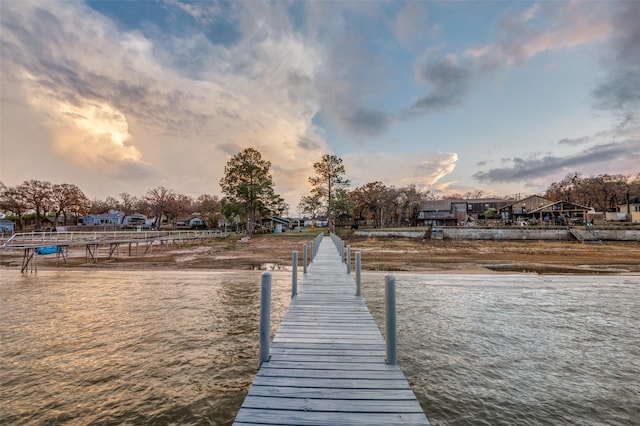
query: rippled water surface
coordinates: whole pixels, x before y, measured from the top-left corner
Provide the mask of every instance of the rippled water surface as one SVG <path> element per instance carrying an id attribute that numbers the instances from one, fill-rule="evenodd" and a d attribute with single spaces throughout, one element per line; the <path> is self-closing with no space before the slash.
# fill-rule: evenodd
<path id="1" fill-rule="evenodd" d="M 554 425 L 563 424 L 596 425 L 640 425 L 640 277 L 633 276 L 445 275 L 397 275 L 399 362 L 433 425 Z M 384 325 L 382 288 L 371 280 L 366 297 L 381 329 Z"/>
<path id="2" fill-rule="evenodd" d="M 29 424 L 58 423 L 81 424 L 97 423 L 166 424 L 227 424 L 232 421 L 257 370 L 260 279 L 260 272 L 231 273 L 171 272 L 115 272 L 111 271 L 67 272 L 41 272 L 36 276 L 24 276 L 2 271 L 1 295 L 0 402 L 1 424 L 25 423 Z M 274 273 L 273 290 L 273 323 L 279 323 L 290 298 L 290 275 Z"/>
<path id="3" fill-rule="evenodd" d="M 0 274 L 0 424 L 231 424 L 257 370 L 260 272 L 134 271 L 45 271 L 33 276 L 2 270 Z M 640 276 L 434 275 L 398 275 L 399 362 L 433 425 L 500 424 L 504 425 L 555 424 L 616 425 L 640 424 Z M 273 272 L 272 333 L 276 329 L 288 305 L 290 294 L 290 272 Z M 383 275 L 363 274 L 363 294 L 378 323 L 382 324 Z"/>

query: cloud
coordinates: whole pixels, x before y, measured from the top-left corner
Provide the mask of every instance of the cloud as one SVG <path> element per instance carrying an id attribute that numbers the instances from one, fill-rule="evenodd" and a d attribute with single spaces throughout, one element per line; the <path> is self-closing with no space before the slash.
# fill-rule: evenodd
<path id="1" fill-rule="evenodd" d="M 353 187 L 361 186 L 369 182 L 382 181 L 386 185 L 399 187 L 414 184 L 422 190 L 428 190 L 441 179 L 452 172 L 455 168 L 458 157 L 456 153 L 439 153 L 429 152 L 407 153 L 375 152 L 363 154 L 347 154 L 342 157 L 348 177 L 352 182 Z"/>
<path id="2" fill-rule="evenodd" d="M 424 113 L 441 112 L 450 107 L 461 104 L 469 90 L 470 85 L 474 75 L 472 68 L 467 65 L 461 65 L 455 55 L 444 55 L 417 65 L 416 70 L 416 76 L 418 80 L 427 82 L 430 86 L 431 90 L 428 94 L 417 100 L 410 106 L 410 113 Z"/>
<path id="3" fill-rule="evenodd" d="M 592 141 L 593 138 L 586 136 L 582 136 L 584 137 L 574 138 L 564 138 L 558 141 L 557 143 L 561 145 L 570 145 L 574 146 L 579 145 L 583 145 L 588 143 Z"/>
<path id="4" fill-rule="evenodd" d="M 511 161 L 512 165 L 508 167 L 496 168 L 487 171 L 474 173 L 473 177 L 481 182 L 503 182 L 522 181 L 566 173 L 566 169 L 579 170 L 590 165 L 608 163 L 612 172 L 619 173 L 624 170 L 621 165 L 611 162 L 619 162 L 640 164 L 640 144 L 634 141 L 625 141 L 623 142 L 614 142 L 597 145 L 586 149 L 578 153 L 564 157 L 549 155 L 542 156 L 533 154 L 526 158 L 515 157 Z"/>
<path id="5" fill-rule="evenodd" d="M 546 51 L 557 50 L 602 40 L 611 34 L 612 28 L 608 16 L 608 8 L 599 3 L 570 2 L 560 5 L 556 3 L 533 6 L 518 15 L 508 16 L 503 19 L 498 40 L 494 42 L 480 46 L 468 48 L 462 52 L 452 53 L 440 53 L 440 48 L 427 50 L 415 66 L 416 81 L 428 84 L 429 92 L 413 101 L 404 111 L 405 116 L 441 112 L 463 103 L 474 84 L 501 70 L 521 65 L 534 56 Z M 542 13 L 553 19 L 536 19 Z"/>
<path id="6" fill-rule="evenodd" d="M 242 149 L 250 146 L 260 150 L 264 158 L 272 162 L 278 190 L 286 196 L 301 190 L 299 169 L 309 169 L 329 147 L 311 122 L 322 106 L 314 81 L 321 59 L 319 53 L 301 37 L 276 23 L 286 20 L 279 5 L 262 11 L 263 6 L 252 2 L 239 4 L 243 11 L 234 11 L 239 36 L 233 44 L 222 45 L 213 43 L 199 31 L 162 34 L 126 29 L 82 3 L 63 2 L 50 9 L 49 3 L 32 1 L 3 3 L 1 43 L 2 123 L 3 135 L 20 134 L 9 130 L 17 125 L 9 119 L 25 109 L 40 119 L 31 123 L 45 138 L 23 140 L 23 149 L 49 153 L 47 161 L 60 164 L 75 162 L 74 171 L 67 167 L 67 178 L 59 171 L 59 179 L 68 179 L 103 196 L 119 191 L 103 183 L 108 176 L 112 183 L 133 182 L 141 189 L 163 185 L 191 195 L 220 192 L 218 183 L 227 160 Z M 177 4 L 169 2 L 162 5 L 175 15 L 187 14 L 200 22 L 218 20 L 213 4 Z M 22 169 L 3 159 L 2 175 L 39 179 L 42 166 L 37 161 Z M 366 126 L 367 114 L 356 117 Z M 85 179 L 78 180 L 78 170 L 84 170 Z M 3 145 L 16 142 L 3 138 Z"/>
<path id="7" fill-rule="evenodd" d="M 428 12 L 424 3 L 416 2 L 405 2 L 396 15 L 392 25 L 392 28 L 395 36 L 402 45 L 407 48 L 412 49 L 416 48 L 422 44 L 422 40 L 425 36 L 425 29 L 428 25 Z"/>
<path id="8" fill-rule="evenodd" d="M 623 118 L 629 119 L 629 115 L 637 117 L 640 110 L 640 47 L 640 24 L 640 2 L 620 2 L 620 7 L 613 19 L 614 35 L 610 43 L 611 49 L 610 54 L 604 58 L 603 65 L 607 73 L 606 79 L 595 88 L 594 93 L 596 104 L 599 108 L 607 109 L 622 113 Z"/>

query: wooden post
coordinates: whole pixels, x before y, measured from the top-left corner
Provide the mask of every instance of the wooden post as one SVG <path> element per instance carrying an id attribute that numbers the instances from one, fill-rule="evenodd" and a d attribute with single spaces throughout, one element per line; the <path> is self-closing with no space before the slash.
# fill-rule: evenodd
<path id="1" fill-rule="evenodd" d="M 260 322 L 260 335 L 259 350 L 260 354 L 259 359 L 259 367 L 263 362 L 267 362 L 269 361 L 270 319 L 271 291 L 272 276 L 270 272 L 262 272 L 261 289 L 261 299 Z"/>
<path id="2" fill-rule="evenodd" d="M 293 251 L 292 260 L 292 298 L 296 296 L 297 294 L 297 280 L 298 258 L 298 253 L 297 251 Z"/>
<path id="3" fill-rule="evenodd" d="M 347 274 L 350 274 L 351 272 L 351 247 L 349 244 L 347 247 L 347 256 L 346 260 L 347 270 Z"/>
<path id="4" fill-rule="evenodd" d="M 386 313 L 385 317 L 386 331 L 386 363 L 389 365 L 397 365 L 397 341 L 396 318 L 395 278 L 393 274 L 390 273 L 385 276 L 385 307 Z"/>
<path id="5" fill-rule="evenodd" d="M 312 262 L 315 256 L 315 240 L 311 240 L 311 260 Z"/>
<path id="6" fill-rule="evenodd" d="M 307 243 L 303 244 L 303 274 L 307 274 L 307 262 L 308 264 L 307 255 Z"/>
<path id="7" fill-rule="evenodd" d="M 356 291 L 355 295 L 357 296 L 361 296 L 361 254 L 360 252 L 356 252 L 355 256 L 356 262 Z"/>

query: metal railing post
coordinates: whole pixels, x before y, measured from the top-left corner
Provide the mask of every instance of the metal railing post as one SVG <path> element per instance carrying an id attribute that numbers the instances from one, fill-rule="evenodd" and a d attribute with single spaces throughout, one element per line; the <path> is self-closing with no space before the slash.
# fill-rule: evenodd
<path id="1" fill-rule="evenodd" d="M 292 298 L 296 296 L 297 294 L 297 281 L 298 259 L 298 253 L 297 251 L 293 251 L 292 258 Z"/>
<path id="2" fill-rule="evenodd" d="M 349 244 L 347 247 L 347 257 L 346 261 L 347 269 L 347 274 L 350 274 L 351 272 L 351 247 Z"/>
<path id="3" fill-rule="evenodd" d="M 306 243 L 304 244 L 303 245 L 303 274 L 307 274 L 307 269 L 308 259 L 307 261 L 308 254 L 307 252 L 308 248 Z"/>
<path id="4" fill-rule="evenodd" d="M 395 278 L 393 274 L 387 274 L 385 277 L 385 307 L 386 313 L 385 317 L 386 331 L 386 363 L 389 365 L 397 365 L 397 340 L 396 317 Z"/>
<path id="5" fill-rule="evenodd" d="M 356 252 L 355 256 L 356 262 L 356 289 L 355 296 L 361 296 L 361 254 L 360 252 Z"/>
<path id="6" fill-rule="evenodd" d="M 259 350 L 260 354 L 259 359 L 259 367 L 264 362 L 269 362 L 270 319 L 271 289 L 272 276 L 270 272 L 262 272 L 261 289 L 261 297 L 260 320 L 260 335 Z"/>

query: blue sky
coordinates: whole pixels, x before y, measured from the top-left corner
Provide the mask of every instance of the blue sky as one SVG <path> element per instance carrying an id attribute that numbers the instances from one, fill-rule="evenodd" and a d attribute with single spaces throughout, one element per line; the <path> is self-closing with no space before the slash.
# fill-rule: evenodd
<path id="1" fill-rule="evenodd" d="M 295 210 L 299 197 L 308 193 L 312 165 L 326 152 L 342 157 L 353 188 L 377 180 L 394 187 L 412 184 L 441 196 L 482 192 L 486 195 L 541 194 L 551 183 L 576 170 L 584 175 L 640 173 L 640 1 L 507 2 L 295 1 L 290 2 L 76 1 L 6 1 L 0 2 L 1 136 L 0 179 L 9 186 L 30 178 L 77 184 L 91 198 L 128 193 L 142 196 L 147 189 L 161 185 L 187 195 L 219 194 L 219 182 L 228 158 L 245 148 L 255 147 L 271 162 L 277 189 Z"/>

